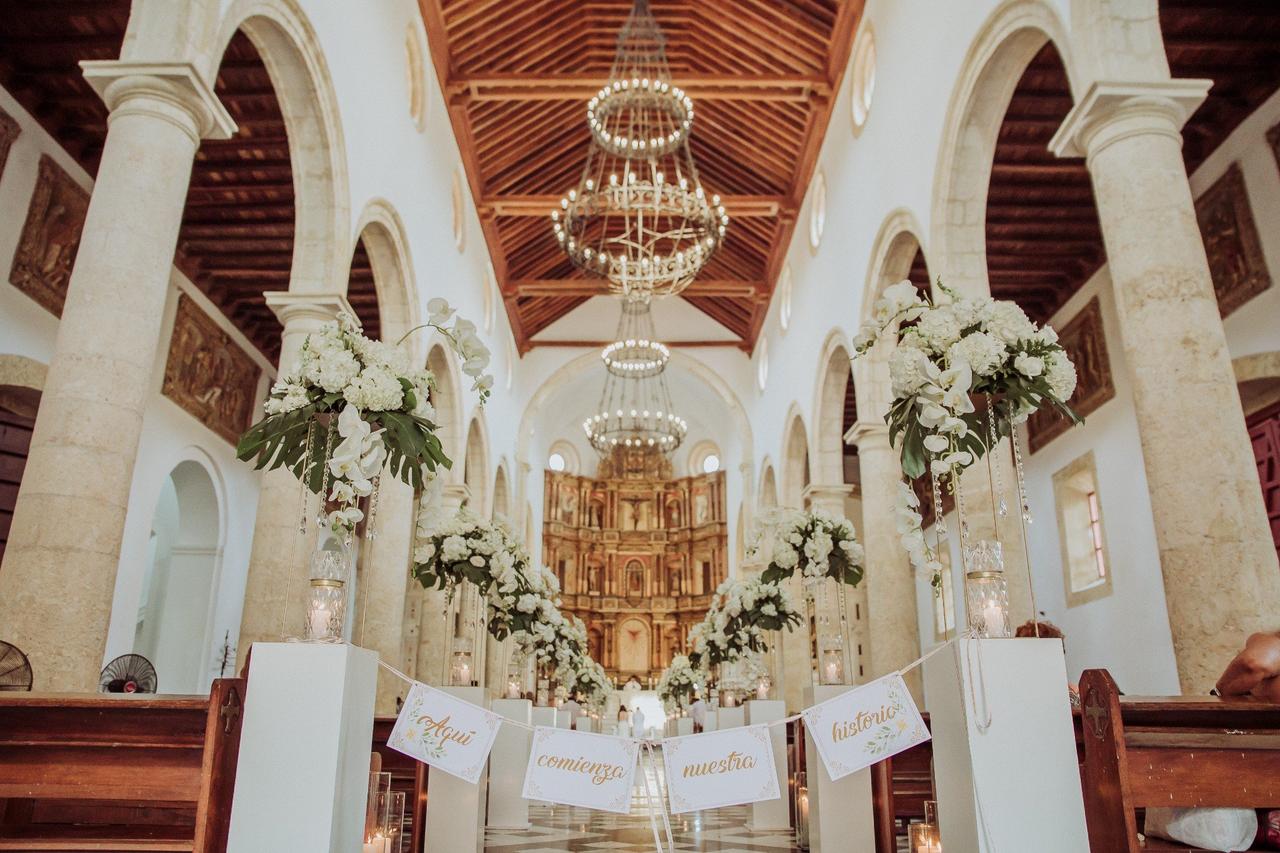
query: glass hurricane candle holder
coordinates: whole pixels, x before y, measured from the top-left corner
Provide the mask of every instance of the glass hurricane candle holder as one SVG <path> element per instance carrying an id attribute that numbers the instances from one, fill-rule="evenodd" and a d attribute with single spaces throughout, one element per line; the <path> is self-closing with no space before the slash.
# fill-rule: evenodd
<path id="1" fill-rule="evenodd" d="M 550 694 L 550 683 L 549 679 L 543 678 L 538 678 L 537 682 L 536 699 L 536 704 L 540 707 L 547 707 L 549 702 Z"/>
<path id="2" fill-rule="evenodd" d="M 304 641 L 334 643 L 343 641 L 347 598 L 347 583 L 350 577 L 353 550 L 346 541 L 346 533 L 336 533 L 326 526 L 321 532 L 316 549 L 311 558 L 304 617 L 303 636 Z"/>
<path id="3" fill-rule="evenodd" d="M 825 685 L 836 685 L 845 683 L 842 642 L 838 636 L 825 641 L 821 655 L 820 682 Z"/>
<path id="4" fill-rule="evenodd" d="M 760 700 L 764 700 L 768 699 L 769 693 L 771 686 L 771 680 L 768 675 L 761 675 L 757 678 L 755 687 L 756 699 Z"/>
<path id="5" fill-rule="evenodd" d="M 908 842 L 908 853 L 941 853 L 942 849 L 936 815 L 936 801 L 925 801 L 925 817 L 923 822 L 914 822 L 909 825 Z"/>
<path id="6" fill-rule="evenodd" d="M 452 686 L 471 686 L 473 677 L 472 660 L 472 644 L 469 638 L 455 638 L 450 671 L 450 682 Z"/>
<path id="7" fill-rule="evenodd" d="M 801 772 L 796 789 L 796 833 L 797 847 L 807 850 L 810 846 L 809 794 L 805 774 Z"/>
<path id="8" fill-rule="evenodd" d="M 970 628 L 981 638 L 1006 638 L 1012 636 L 1009 613 L 1008 581 L 1004 574 L 1001 543 L 981 539 L 967 549 L 965 594 L 967 619 Z"/>

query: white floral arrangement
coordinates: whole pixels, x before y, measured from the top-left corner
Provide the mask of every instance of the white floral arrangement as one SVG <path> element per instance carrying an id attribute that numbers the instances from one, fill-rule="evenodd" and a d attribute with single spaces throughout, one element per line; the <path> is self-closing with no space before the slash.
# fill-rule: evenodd
<path id="1" fill-rule="evenodd" d="M 580 665 L 569 684 L 570 695 L 576 693 L 588 707 L 598 710 L 603 707 L 614 690 L 613 682 L 609 679 L 603 666 L 589 657 L 584 657 Z"/>
<path id="2" fill-rule="evenodd" d="M 789 594 L 779 583 L 766 581 L 761 577 L 723 581 L 717 589 L 706 618 L 691 630 L 689 640 L 692 650 L 688 658 L 694 667 L 705 667 L 738 660 L 748 652 L 762 653 L 768 651 L 765 633 L 769 631 L 788 630 L 801 622 L 801 616 Z"/>
<path id="3" fill-rule="evenodd" d="M 576 616 L 564 616 L 557 608 L 548 621 L 538 621 L 527 631 L 518 631 L 513 634 L 517 646 L 526 653 L 533 655 L 540 669 L 554 673 L 555 680 L 565 686 L 570 684 L 587 658 L 587 634 L 585 624 Z"/>
<path id="4" fill-rule="evenodd" d="M 373 340 L 361 334 L 356 319 L 345 313 L 305 339 L 295 369 L 275 382 L 264 405 L 265 417 L 242 435 L 237 446 L 238 459 L 254 462 L 256 469 L 289 468 L 312 493 L 320 494 L 325 502 L 329 527 L 349 534 L 364 517 L 358 502 L 372 495 L 385 465 L 398 478 L 418 489 L 435 476 L 438 466 L 452 466 L 442 447 L 429 395 L 436 382 L 429 370 L 412 368 L 408 353 L 397 344 Z M 485 373 L 490 354 L 475 333 L 475 325 L 459 317 L 449 329 L 444 326 L 455 313 L 443 299 L 429 301 L 429 326 L 438 329 L 463 359 L 463 370 L 473 377 L 482 402 L 490 392 L 494 379 Z"/>
<path id="5" fill-rule="evenodd" d="M 829 578 L 856 587 L 863 579 L 865 568 L 865 552 L 857 540 L 853 525 L 848 519 L 820 510 L 807 511 L 780 509 L 765 515 L 757 542 L 752 547 L 753 556 L 763 550 L 767 553 L 768 564 L 761 575 L 762 581 L 776 583 L 792 576 L 798 569 L 805 579 Z"/>
<path id="6" fill-rule="evenodd" d="M 864 355 L 879 339 L 897 330 L 898 342 L 889 359 L 893 401 L 887 418 L 891 442 L 900 448 L 903 473 L 910 481 L 928 474 L 952 488 L 960 472 L 981 458 L 993 444 L 1043 406 L 1050 405 L 1075 424 L 1081 420 L 1067 404 L 1076 387 L 1076 370 L 1052 327 L 1038 327 L 1013 301 L 960 295 L 939 283 L 938 288 L 950 301 L 937 305 L 908 280 L 888 287 L 874 306 L 874 316 L 854 340 L 857 357 Z M 915 569 L 930 571 L 936 589 L 941 565 L 922 533 L 918 499 L 908 484 L 903 485 L 898 494 L 898 529 Z M 976 397 L 986 398 L 986 412 L 977 411 Z"/>
<path id="7" fill-rule="evenodd" d="M 705 676 L 691 662 L 689 657 L 684 655 L 675 655 L 670 664 L 660 675 L 657 686 L 658 695 L 665 705 L 673 705 L 683 708 L 687 708 Z"/>

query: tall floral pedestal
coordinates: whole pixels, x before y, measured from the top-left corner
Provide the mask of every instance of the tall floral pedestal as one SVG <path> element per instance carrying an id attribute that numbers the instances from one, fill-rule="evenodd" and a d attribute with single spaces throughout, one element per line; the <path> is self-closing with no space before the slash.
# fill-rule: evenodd
<path id="1" fill-rule="evenodd" d="M 693 734 L 694 723 L 692 717 L 681 717 L 676 720 L 676 736 L 684 736 Z"/>
<path id="2" fill-rule="evenodd" d="M 729 728 L 740 727 L 745 724 L 745 710 L 743 706 L 735 706 L 733 707 L 723 707 L 719 709 L 717 719 L 719 729 L 725 729 Z"/>
<path id="3" fill-rule="evenodd" d="M 784 725 L 775 725 L 769 730 L 779 790 L 783 794 L 778 799 L 757 802 L 752 805 L 752 815 L 747 824 L 749 830 L 790 830 L 790 817 L 787 798 L 788 787 L 786 745 L 786 729 Z M 786 715 L 785 702 L 778 700 L 752 700 L 745 703 L 747 725 L 754 725 L 772 723 L 784 719 Z"/>
<path id="4" fill-rule="evenodd" d="M 821 759 L 811 734 L 806 730 L 805 756 L 809 806 L 810 853 L 875 853 L 874 824 L 870 768 L 864 769 L 832 782 Z M 817 685 L 805 689 L 805 707 L 811 707 L 853 689 L 847 685 Z"/>
<path id="5" fill-rule="evenodd" d="M 516 725 L 504 725 L 499 729 L 489 760 L 488 825 L 491 829 L 520 830 L 529 828 L 528 803 L 522 796 L 523 784 L 531 749 L 531 732 Z M 526 699 L 498 699 L 493 701 L 491 710 L 502 717 L 527 726 L 532 723 L 532 702 Z"/>
<path id="6" fill-rule="evenodd" d="M 375 652 L 344 644 L 277 643 L 254 643 L 249 678 L 253 688 L 247 692 L 228 843 L 228 853 L 258 853 L 272 849 L 343 853 L 359 850 L 363 839 L 378 662 Z"/>
<path id="7" fill-rule="evenodd" d="M 1062 644 L 1058 639 L 958 640 L 951 650 L 935 656 L 925 664 L 925 684 L 930 703 L 934 764 L 941 833 L 945 848 L 983 853 L 1033 848 L 1046 853 L 1073 853 L 1089 849 Z M 981 728 L 989 712 L 990 726 Z M 985 683 L 985 710 L 981 700 Z"/>
<path id="8" fill-rule="evenodd" d="M 467 851 L 482 852 L 484 839 L 483 829 L 485 794 L 489 774 L 487 770 L 474 785 L 447 773 L 432 770 L 428 775 L 428 792 L 425 825 L 426 853 L 463 853 Z M 459 699 L 483 707 L 487 707 L 486 689 L 482 687 L 444 687 L 440 689 Z"/>
<path id="9" fill-rule="evenodd" d="M 719 710 L 714 710 L 706 712 L 706 719 L 704 727 L 704 731 L 707 732 L 717 731 L 719 728 Z"/>
<path id="10" fill-rule="evenodd" d="M 579 715 L 574 722 L 574 727 L 577 731 L 590 732 L 595 731 L 592 718 L 588 715 Z"/>

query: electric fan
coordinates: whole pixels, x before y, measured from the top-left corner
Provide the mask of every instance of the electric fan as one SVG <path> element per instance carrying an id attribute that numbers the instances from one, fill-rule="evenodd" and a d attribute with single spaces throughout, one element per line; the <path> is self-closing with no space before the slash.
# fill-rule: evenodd
<path id="1" fill-rule="evenodd" d="M 146 657 L 136 654 L 127 654 L 116 658 L 107 664 L 100 675 L 99 690 L 103 693 L 156 693 L 158 680 L 155 668 Z"/>
<path id="2" fill-rule="evenodd" d="M 32 690 L 33 676 L 29 660 L 20 649 L 6 642 L 0 641 L 0 692 L 9 691 L 18 691 L 23 692 Z"/>

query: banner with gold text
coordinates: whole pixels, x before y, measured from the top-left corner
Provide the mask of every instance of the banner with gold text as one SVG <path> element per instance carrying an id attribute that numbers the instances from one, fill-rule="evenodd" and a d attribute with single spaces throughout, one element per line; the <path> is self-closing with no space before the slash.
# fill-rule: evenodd
<path id="1" fill-rule="evenodd" d="M 414 682 L 388 740 L 388 746 L 427 764 L 473 784 L 477 783 L 486 763 L 503 718 L 481 707 L 421 683 Z"/>
<path id="2" fill-rule="evenodd" d="M 802 714 L 807 731 L 811 734 L 830 778 L 834 781 L 930 739 L 930 734 L 900 674 L 893 673 L 804 710 Z"/>
<path id="3" fill-rule="evenodd" d="M 769 730 L 767 725 L 754 725 L 715 732 L 664 739 L 662 747 L 670 809 L 673 814 L 776 799 L 780 796 Z"/>
<path id="4" fill-rule="evenodd" d="M 586 807 L 624 814 L 629 813 L 640 742 L 632 739 L 542 726 L 536 726 L 534 731 L 523 791 L 523 798 Z"/>

